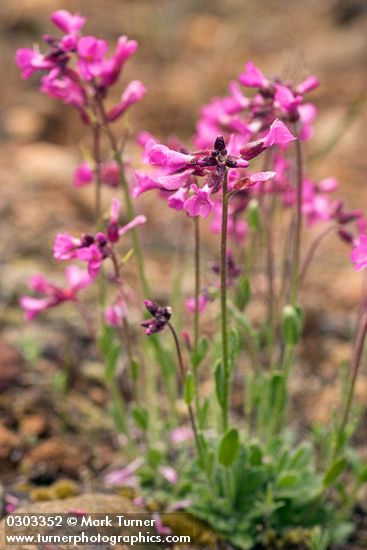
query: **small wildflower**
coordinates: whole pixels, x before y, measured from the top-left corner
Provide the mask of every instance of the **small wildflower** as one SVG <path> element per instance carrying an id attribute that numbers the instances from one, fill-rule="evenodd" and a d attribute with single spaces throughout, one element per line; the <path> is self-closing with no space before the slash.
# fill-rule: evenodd
<path id="1" fill-rule="evenodd" d="M 153 319 L 148 320 L 141 323 L 141 326 L 145 328 L 145 332 L 148 336 L 162 331 L 170 320 L 172 311 L 170 307 L 162 307 L 158 306 L 155 302 L 149 300 L 145 300 L 144 303 L 146 308 L 153 317 Z"/>

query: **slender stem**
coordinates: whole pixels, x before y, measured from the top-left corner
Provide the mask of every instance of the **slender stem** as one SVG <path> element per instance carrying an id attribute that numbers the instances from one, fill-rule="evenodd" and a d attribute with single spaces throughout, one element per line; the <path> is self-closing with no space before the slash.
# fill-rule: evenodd
<path id="1" fill-rule="evenodd" d="M 296 200 L 295 240 L 294 241 L 292 263 L 290 303 L 294 306 L 297 302 L 298 286 L 299 278 L 300 256 L 300 251 L 302 235 L 302 205 L 303 183 L 303 167 L 302 148 L 300 140 L 298 136 L 295 142 L 296 178 L 296 189 L 297 193 Z"/>
<path id="2" fill-rule="evenodd" d="M 221 237 L 221 245 L 220 249 L 221 255 L 221 276 L 220 280 L 221 314 L 222 353 L 223 379 L 223 405 L 222 409 L 223 431 L 227 431 L 228 423 L 229 393 L 229 383 L 230 373 L 228 347 L 227 312 L 227 241 L 228 219 L 228 204 L 227 181 L 227 171 L 223 177 L 222 188 L 223 197 L 222 202 L 222 214 Z"/>
<path id="3" fill-rule="evenodd" d="M 114 250 L 111 250 L 111 258 L 114 269 L 115 275 L 115 282 L 118 288 L 121 298 L 124 299 L 125 295 L 122 282 L 120 266 Z M 125 342 L 124 343 L 126 346 L 126 350 L 130 366 L 132 366 L 133 361 L 133 357 L 131 339 L 130 329 L 128 321 L 125 316 L 123 320 L 124 338 Z"/>
<path id="4" fill-rule="evenodd" d="M 338 432 L 334 456 L 338 453 L 343 437 L 344 431 L 347 425 L 349 418 L 354 395 L 355 387 L 363 354 L 367 333 L 367 312 L 366 307 L 361 318 L 359 327 L 357 332 L 357 336 L 351 365 L 351 380 L 344 412 L 342 418 L 342 420 Z"/>
<path id="5" fill-rule="evenodd" d="M 197 351 L 199 339 L 200 329 L 199 301 L 200 299 L 200 220 L 199 216 L 194 217 L 195 235 L 195 302 L 194 325 L 194 348 L 195 352 Z"/>
<path id="6" fill-rule="evenodd" d="M 327 226 L 318 236 L 317 235 L 312 242 L 305 256 L 302 266 L 300 270 L 299 279 L 299 286 L 301 286 L 304 281 L 310 265 L 319 246 L 326 236 L 330 234 L 335 228 L 334 224 Z"/>
<path id="7" fill-rule="evenodd" d="M 174 340 L 178 360 L 181 383 L 183 384 L 185 380 L 186 369 L 185 368 L 181 348 L 178 337 L 174 328 L 172 324 L 168 323 L 167 325 L 170 330 Z M 196 424 L 194 413 L 192 406 L 188 403 L 188 410 L 191 424 L 195 439 L 196 445 L 200 460 L 202 461 L 202 451 L 198 431 Z"/>
<path id="8" fill-rule="evenodd" d="M 98 231 L 101 220 L 101 190 L 102 186 L 101 175 L 101 128 L 99 123 L 95 122 L 93 126 L 93 145 L 94 171 L 96 180 L 95 191 L 95 222 Z"/>
<path id="9" fill-rule="evenodd" d="M 129 221 L 135 217 L 135 210 L 131 198 L 127 182 L 124 176 L 124 165 L 121 156 L 121 152 L 119 148 L 117 139 L 111 128 L 104 106 L 102 99 L 97 95 L 96 99 L 101 118 L 102 118 L 104 129 L 106 130 L 110 143 L 114 158 L 118 165 L 120 174 L 120 183 L 124 193 L 127 214 Z M 150 296 L 150 290 L 148 281 L 145 275 L 144 258 L 140 241 L 136 228 L 131 230 L 131 236 L 139 273 L 140 280 L 143 291 L 146 296 Z"/>

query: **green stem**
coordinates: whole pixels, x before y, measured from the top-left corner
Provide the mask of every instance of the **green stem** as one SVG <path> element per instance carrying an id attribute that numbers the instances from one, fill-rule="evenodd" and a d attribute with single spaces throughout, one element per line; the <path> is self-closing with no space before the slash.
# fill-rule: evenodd
<path id="1" fill-rule="evenodd" d="M 300 251 L 302 235 L 302 205 L 303 183 L 303 163 L 301 143 L 299 137 L 297 137 L 295 144 L 296 176 L 296 188 L 297 192 L 296 203 L 295 237 L 293 249 L 290 294 L 290 301 L 291 305 L 295 305 L 297 303 L 297 299 L 299 282 L 300 256 Z"/>
<path id="2" fill-rule="evenodd" d="M 222 414 L 223 429 L 224 433 L 228 429 L 229 397 L 229 386 L 230 370 L 229 366 L 227 314 L 227 241 L 228 219 L 228 204 L 227 171 L 223 177 L 222 188 L 223 197 L 222 204 L 222 220 L 221 229 L 220 262 L 221 266 L 220 289 L 221 315 L 222 352 L 223 380 L 223 399 Z"/>
<path id="3" fill-rule="evenodd" d="M 131 221 L 136 215 L 134 207 L 131 198 L 128 184 L 124 175 L 124 166 L 116 137 L 111 128 L 102 100 L 97 96 L 97 103 L 104 127 L 107 133 L 110 143 L 114 158 L 118 165 L 120 174 L 120 182 L 124 195 L 128 220 Z M 144 262 L 144 258 L 138 232 L 134 227 L 131 231 L 132 242 L 137 262 L 139 276 L 142 288 L 145 296 L 150 296 L 150 289 L 148 281 L 145 274 Z"/>
<path id="4" fill-rule="evenodd" d="M 178 360 L 181 383 L 184 384 L 186 371 L 184 364 L 181 348 L 176 332 L 172 324 L 168 323 L 167 325 L 170 330 L 174 340 L 177 356 Z M 194 413 L 192 406 L 188 404 L 188 408 L 189 416 L 192 428 L 194 435 L 196 445 L 199 458 L 202 466 L 204 466 L 203 456 L 202 449 L 199 436 Z"/>
<path id="5" fill-rule="evenodd" d="M 360 322 L 354 349 L 351 367 L 351 381 L 347 397 L 345 408 L 337 435 L 334 456 L 335 457 L 339 451 L 343 441 L 343 434 L 348 423 L 352 405 L 356 383 L 363 354 L 367 332 L 367 311 L 365 308 Z"/>

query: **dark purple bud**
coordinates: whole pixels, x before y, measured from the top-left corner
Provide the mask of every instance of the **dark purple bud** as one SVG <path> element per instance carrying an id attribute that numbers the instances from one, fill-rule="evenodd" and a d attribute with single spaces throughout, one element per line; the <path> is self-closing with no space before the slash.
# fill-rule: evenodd
<path id="1" fill-rule="evenodd" d="M 90 234 L 85 234 L 82 236 L 80 248 L 81 247 L 82 248 L 92 246 L 90 245 L 94 244 L 95 240 L 94 236 Z"/>
<path id="2" fill-rule="evenodd" d="M 240 156 L 246 160 L 250 160 L 257 156 L 265 150 L 264 144 L 264 140 L 259 140 L 251 142 L 250 142 L 240 149 Z"/>
<path id="3" fill-rule="evenodd" d="M 107 229 L 107 233 L 108 239 L 110 242 L 117 242 L 119 239 L 119 227 L 118 223 L 114 222 L 110 222 L 108 225 Z"/>
<path id="4" fill-rule="evenodd" d="M 217 137 L 214 144 L 214 150 L 219 152 L 222 153 L 226 148 L 226 144 L 223 136 L 221 135 Z"/>
<path id="5" fill-rule="evenodd" d="M 146 334 L 149 335 L 162 331 L 165 327 L 171 317 L 171 307 L 162 307 L 158 306 L 155 302 L 149 300 L 145 300 L 144 303 L 147 310 L 153 315 L 154 319 L 147 320 L 142 322 L 141 325 L 142 327 L 146 328 Z"/>
<path id="6" fill-rule="evenodd" d="M 100 232 L 96 234 L 96 241 L 99 246 L 99 247 L 103 247 L 107 245 L 108 241 L 107 237 L 104 233 Z"/>
<path id="7" fill-rule="evenodd" d="M 219 191 L 222 182 L 222 178 L 223 176 L 216 171 L 209 175 L 206 181 L 207 185 L 212 189 L 212 193 L 215 193 Z"/>
<path id="8" fill-rule="evenodd" d="M 362 212 L 359 210 L 355 210 L 348 212 L 340 213 L 338 220 L 339 224 L 344 225 L 345 225 L 362 217 Z"/>
<path id="9" fill-rule="evenodd" d="M 229 157 L 228 159 L 228 156 L 225 163 L 228 168 L 235 168 L 237 165 L 237 161 L 233 158 Z"/>
<path id="10" fill-rule="evenodd" d="M 205 167 L 216 166 L 218 163 L 216 159 L 212 156 L 205 156 L 203 157 L 193 161 L 192 163 L 197 166 L 200 167 Z"/>
<path id="11" fill-rule="evenodd" d="M 349 232 L 343 229 L 339 229 L 338 233 L 341 239 L 348 244 L 352 244 L 354 240 L 353 237 L 353 235 Z"/>

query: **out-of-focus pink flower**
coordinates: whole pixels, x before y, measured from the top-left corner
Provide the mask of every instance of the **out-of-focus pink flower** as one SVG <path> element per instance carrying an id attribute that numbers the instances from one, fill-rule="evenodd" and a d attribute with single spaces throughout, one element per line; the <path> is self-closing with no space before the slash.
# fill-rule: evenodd
<path id="1" fill-rule="evenodd" d="M 89 246 L 84 247 L 80 248 L 76 251 L 75 257 L 80 260 L 87 262 L 88 272 L 91 278 L 95 278 L 99 273 L 104 257 L 99 246 L 94 243 Z"/>
<path id="2" fill-rule="evenodd" d="M 113 471 L 109 473 L 105 476 L 105 481 L 106 485 L 111 486 L 137 486 L 137 477 L 133 474 L 142 466 L 143 462 L 143 458 L 138 458 L 123 468 Z"/>
<path id="3" fill-rule="evenodd" d="M 78 108 L 83 108 L 86 101 L 85 94 L 83 88 L 68 75 L 61 75 L 59 69 L 53 69 L 50 73 L 42 77 L 41 82 L 40 90 L 51 97 L 62 100 L 64 103 L 72 105 Z"/>
<path id="4" fill-rule="evenodd" d="M 354 245 L 351 254 L 351 260 L 354 265 L 355 270 L 359 271 L 367 267 L 367 234 L 360 234 L 354 242 Z"/>
<path id="5" fill-rule="evenodd" d="M 211 190 L 208 185 L 204 185 L 201 189 L 196 184 L 192 184 L 191 189 L 195 194 L 184 201 L 184 208 L 188 214 L 192 217 L 199 216 L 206 218 L 210 213 L 214 205 L 214 203 L 210 196 Z"/>
<path id="6" fill-rule="evenodd" d="M 110 59 L 104 60 L 101 65 L 101 69 L 100 76 L 102 85 L 106 87 L 112 86 L 117 80 L 123 67 L 125 61 L 135 53 L 138 47 L 136 40 L 130 40 L 125 36 L 121 36 L 118 40 L 115 52 Z"/>
<path id="7" fill-rule="evenodd" d="M 51 19 L 55 26 L 56 26 L 64 32 L 74 34 L 78 33 L 84 25 L 87 19 L 79 14 L 72 14 L 66 10 L 57 10 L 52 14 Z"/>
<path id="8" fill-rule="evenodd" d="M 124 226 L 120 227 L 119 232 L 119 236 L 123 235 L 129 231 L 145 223 L 146 223 L 147 219 L 144 215 L 138 215 L 132 220 Z"/>
<path id="9" fill-rule="evenodd" d="M 118 187 L 120 180 L 121 175 L 120 174 L 120 169 L 118 164 L 115 160 L 111 160 L 104 163 L 101 168 L 101 178 L 102 182 L 109 186 L 113 188 Z"/>
<path id="10" fill-rule="evenodd" d="M 307 140 L 311 138 L 313 134 L 313 128 L 312 124 L 317 116 L 317 108 L 311 103 L 306 103 L 299 106 L 298 111 L 301 123 L 301 126 L 299 136 L 301 140 Z"/>
<path id="11" fill-rule="evenodd" d="M 239 75 L 239 80 L 242 85 L 249 87 L 254 87 L 263 88 L 267 87 L 269 82 L 261 71 L 252 61 L 248 61 L 245 66 L 245 71 Z"/>
<path id="12" fill-rule="evenodd" d="M 48 59 L 43 55 L 31 48 L 21 48 L 16 51 L 16 64 L 21 71 L 21 77 L 25 80 L 31 77 L 36 71 L 41 70 L 48 70 L 54 68 L 54 62 Z"/>
<path id="13" fill-rule="evenodd" d="M 280 84 L 276 84 L 276 90 L 274 100 L 275 98 L 275 106 L 279 106 L 282 111 L 291 115 L 297 112 L 297 107 L 301 104 L 303 99 L 301 95 L 294 95 L 292 91 L 286 86 Z"/>
<path id="14" fill-rule="evenodd" d="M 115 303 L 105 309 L 105 318 L 106 322 L 109 326 L 116 327 L 122 327 L 124 318 L 126 318 L 127 314 L 127 309 L 126 304 L 120 297 Z"/>
<path id="15" fill-rule="evenodd" d="M 74 187 L 81 187 L 86 185 L 92 182 L 94 177 L 93 171 L 87 162 L 84 162 L 78 166 L 74 172 L 73 178 L 72 182 Z"/>
<path id="16" fill-rule="evenodd" d="M 57 235 L 54 242 L 54 257 L 58 260 L 68 260 L 72 259 L 76 257 L 76 250 L 80 247 L 82 243 L 81 239 L 74 237 L 67 233 L 63 233 Z"/>
<path id="17" fill-rule="evenodd" d="M 168 506 L 166 510 L 167 513 L 172 512 L 178 511 L 179 510 L 183 510 L 190 507 L 192 504 L 192 500 L 190 499 L 184 499 L 179 501 L 178 501 Z"/>
<path id="18" fill-rule="evenodd" d="M 29 284 L 30 288 L 43 295 L 39 298 L 27 296 L 23 296 L 20 300 L 20 304 L 25 313 L 26 320 L 32 320 L 45 310 L 52 308 L 66 301 L 75 301 L 77 298 L 77 293 L 91 284 L 91 279 L 85 271 L 76 266 L 69 266 L 65 271 L 66 280 L 68 284 L 68 288 L 61 288 L 48 281 L 42 274 L 38 274 L 32 277 Z"/>
<path id="19" fill-rule="evenodd" d="M 199 312 L 202 313 L 205 309 L 209 301 L 207 294 L 204 293 L 199 295 Z M 191 313 L 195 313 L 195 297 L 191 297 L 187 299 L 186 298 L 185 303 L 187 308 Z"/>
<path id="20" fill-rule="evenodd" d="M 93 36 L 84 36 L 78 41 L 77 50 L 79 57 L 77 64 L 78 70 L 82 77 L 86 80 L 90 80 L 100 75 L 102 70 L 103 64 L 102 62 L 105 54 L 108 50 L 108 45 L 106 41 L 97 38 Z"/>
<path id="21" fill-rule="evenodd" d="M 153 513 L 154 520 L 154 524 L 157 534 L 162 535 L 167 535 L 172 534 L 172 529 L 169 527 L 164 526 L 163 522 L 162 521 L 161 515 L 157 513 L 155 513 L 154 515 Z"/>
<path id="22" fill-rule="evenodd" d="M 172 467 L 166 466 L 159 466 L 159 471 L 164 478 L 170 483 L 172 484 L 176 484 L 178 479 L 178 477 L 177 473 Z"/>
<path id="23" fill-rule="evenodd" d="M 270 126 L 269 130 L 263 139 L 263 144 L 265 147 L 269 147 L 273 145 L 283 145 L 295 140 L 296 138 L 289 130 L 285 124 L 281 121 L 276 118 Z"/>
<path id="24" fill-rule="evenodd" d="M 177 428 L 176 428 L 171 432 L 170 437 L 171 441 L 174 445 L 186 442 L 192 439 L 193 435 L 192 428 L 191 428 L 187 426 L 181 426 Z"/>
<path id="25" fill-rule="evenodd" d="M 146 92 L 146 87 L 140 80 L 135 80 L 130 82 L 123 93 L 120 102 L 114 107 L 110 110 L 107 116 L 110 122 L 117 120 L 130 106 L 141 100 L 144 96 Z"/>
<path id="26" fill-rule="evenodd" d="M 300 94 L 304 94 L 308 92 L 312 91 L 317 88 L 320 84 L 319 80 L 316 76 L 312 75 L 311 75 L 299 84 L 298 84 L 296 88 L 296 92 Z"/>

